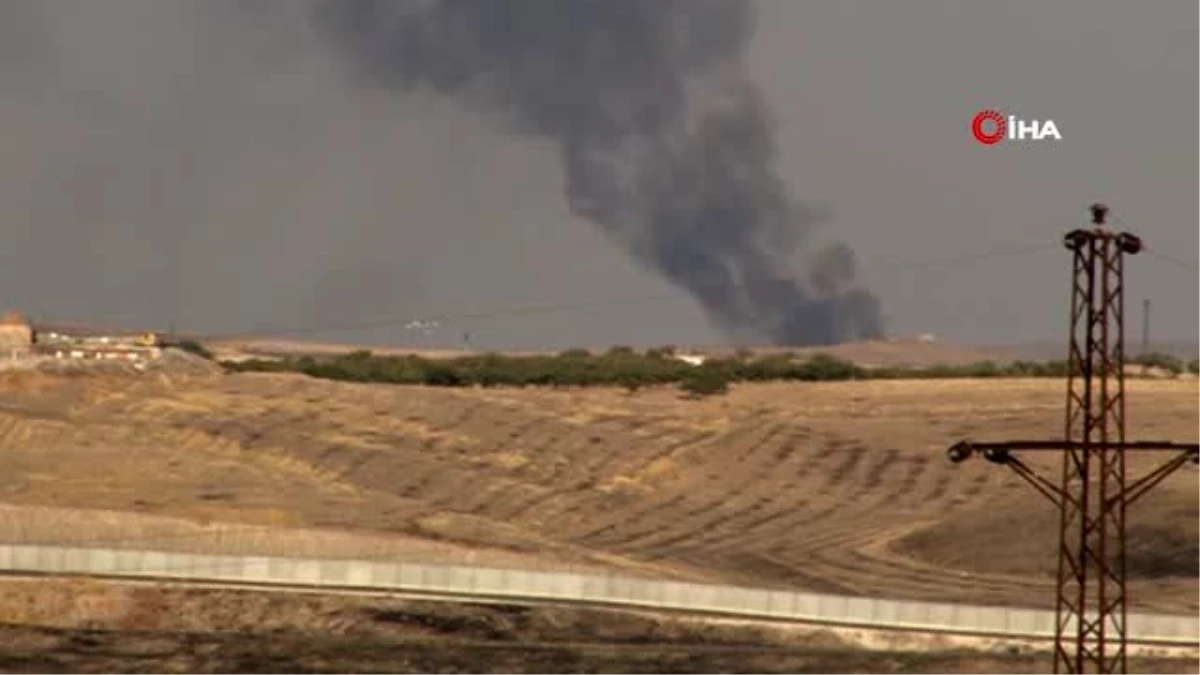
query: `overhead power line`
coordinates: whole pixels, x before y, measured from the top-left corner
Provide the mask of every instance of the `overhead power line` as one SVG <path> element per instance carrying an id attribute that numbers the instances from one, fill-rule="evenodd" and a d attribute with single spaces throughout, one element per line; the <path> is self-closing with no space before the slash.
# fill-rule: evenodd
<path id="1" fill-rule="evenodd" d="M 515 316 L 565 313 L 589 311 L 607 307 L 624 306 L 662 302 L 680 302 L 681 294 L 677 292 L 602 299 L 508 306 L 489 310 L 465 313 L 439 313 L 419 315 L 408 314 L 388 316 L 342 323 L 288 327 L 265 327 L 212 336 L 226 338 L 243 337 L 287 337 L 342 332 L 349 332 L 417 323 L 444 325 L 452 322 L 473 321 Z M 890 264 L 871 264 L 868 269 L 894 271 L 953 265 L 1007 256 L 1023 255 L 1058 248 L 1059 244 L 1043 241 L 991 249 L 986 251 L 964 253 Z"/>
<path id="2" fill-rule="evenodd" d="M 679 302 L 685 298 L 684 293 L 676 292 L 570 301 L 510 305 L 471 312 L 443 312 L 366 317 L 340 322 L 286 326 L 261 326 L 206 335 L 209 339 L 295 337 L 344 332 L 351 332 L 398 326 L 440 327 L 455 322 L 476 321 L 508 317 L 588 312 L 606 308 L 668 302 Z M 900 262 L 873 261 L 861 266 L 868 271 L 896 272 L 953 266 L 1003 257 L 1026 255 L 1059 248 L 1058 242 L 1041 241 L 1002 246 L 982 251 L 968 252 Z M 39 323 L 68 325 L 84 322 L 74 321 L 56 322 L 51 318 L 39 317 Z M 197 330 L 180 330 L 184 333 L 202 333 Z M 114 321 L 114 315 L 108 314 L 108 323 Z"/>
<path id="3" fill-rule="evenodd" d="M 1194 262 L 1190 262 L 1167 253 L 1157 250 L 1152 247 L 1147 245 L 1143 245 L 1143 252 L 1156 259 L 1173 265 L 1179 268 L 1195 272 L 1200 271 L 1200 264 Z M 1134 230 L 1125 221 L 1118 216 L 1109 214 L 1110 219 L 1122 228 L 1128 231 Z"/>
<path id="4" fill-rule="evenodd" d="M 1200 271 L 1200 265 L 1193 262 L 1189 262 L 1165 253 L 1148 248 L 1144 248 L 1143 251 L 1154 258 L 1161 260 L 1183 269 L 1195 272 Z"/>
<path id="5" fill-rule="evenodd" d="M 1008 256 L 1021 255 L 1059 249 L 1059 244 L 1041 241 L 1039 242 L 998 248 L 986 251 L 958 254 L 896 264 L 881 264 L 873 265 L 868 269 L 877 270 L 899 270 L 916 269 L 978 261 Z"/>

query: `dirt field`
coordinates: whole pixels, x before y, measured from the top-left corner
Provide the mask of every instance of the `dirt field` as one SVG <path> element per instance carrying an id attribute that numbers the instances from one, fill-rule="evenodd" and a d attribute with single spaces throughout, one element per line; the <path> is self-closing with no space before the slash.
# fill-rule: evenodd
<path id="1" fill-rule="evenodd" d="M 277 594 L 243 591 L 157 588 L 82 581 L 0 581 L 0 671 L 15 672 L 683 672 L 807 673 L 1047 672 L 1050 655 L 1019 645 L 998 645 L 981 650 L 941 649 L 939 643 L 905 644 L 883 649 L 862 649 L 855 637 L 781 624 L 754 624 L 682 619 L 663 615 L 549 607 L 527 608 L 499 605 L 463 605 L 390 599 Z M 1132 672 L 1197 673 L 1195 659 L 1131 658 Z"/>
<path id="2" fill-rule="evenodd" d="M 1051 437 L 1061 433 L 1064 384 L 1055 380 L 894 381 L 738 386 L 726 397 L 686 402 L 672 389 L 645 391 L 454 390 L 337 383 L 290 375 L 63 377 L 11 372 L 0 377 L 0 501 L 12 507 L 55 507 L 35 512 L 0 511 L 0 533 L 11 539 L 155 547 L 284 551 L 476 562 L 481 564 L 606 567 L 642 574 L 899 598 L 1047 606 L 1057 530 L 1049 504 L 1007 471 L 979 460 L 953 466 L 943 458 L 947 444 L 961 438 Z M 1137 505 L 1131 515 L 1131 598 L 1135 611 L 1197 611 L 1197 472 L 1190 465 Z M 1129 415 L 1132 438 L 1197 439 L 1196 380 L 1129 382 Z M 296 529 L 352 530 L 354 535 L 268 532 L 211 525 L 227 521 Z M 1131 473 L 1148 470 L 1147 461 L 1132 460 Z M 174 518 L 153 521 L 122 513 Z"/>

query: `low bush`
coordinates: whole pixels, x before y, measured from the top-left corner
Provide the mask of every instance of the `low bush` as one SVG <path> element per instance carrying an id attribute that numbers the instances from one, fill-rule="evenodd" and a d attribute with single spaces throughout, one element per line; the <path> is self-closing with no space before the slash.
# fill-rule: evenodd
<path id="1" fill-rule="evenodd" d="M 708 366 L 708 363 L 695 368 L 684 376 L 679 386 L 682 391 L 693 397 L 702 397 L 727 393 L 729 389 L 729 374 L 722 369 Z"/>
<path id="2" fill-rule="evenodd" d="M 1159 369 L 1175 375 L 1181 374 L 1189 364 L 1185 364 L 1182 360 L 1174 356 L 1167 354 L 1155 352 L 1150 352 L 1138 356 L 1132 360 L 1132 363 L 1146 367 Z"/>
<path id="3" fill-rule="evenodd" d="M 169 347 L 173 347 L 200 357 L 210 360 L 214 360 L 214 355 L 199 342 L 192 340 L 183 340 L 175 343 L 167 343 L 163 346 Z"/>

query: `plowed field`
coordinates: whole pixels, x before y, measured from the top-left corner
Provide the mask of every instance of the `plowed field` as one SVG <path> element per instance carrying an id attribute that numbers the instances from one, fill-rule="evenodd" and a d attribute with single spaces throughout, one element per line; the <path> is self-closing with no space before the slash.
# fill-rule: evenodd
<path id="1" fill-rule="evenodd" d="M 2 512 L 0 535 L 11 540 L 70 541 L 150 547 L 191 547 L 464 560 L 501 565 L 605 567 L 646 574 L 889 597 L 1045 606 L 1052 583 L 1057 526 L 1051 505 L 1007 470 L 981 461 L 949 465 L 943 450 L 956 439 L 1061 436 L 1064 383 L 1053 380 L 955 380 L 743 385 L 722 397 L 685 401 L 673 390 L 459 390 L 337 383 L 290 375 L 238 375 L 170 380 L 164 377 L 56 377 L 22 372 L 0 380 L 0 500 L 10 506 L 55 508 Z M 1136 505 L 1130 517 L 1132 600 L 1135 609 L 1190 612 L 1197 610 L 1197 471 L 1190 465 Z M 1130 381 L 1128 406 L 1131 438 L 1196 440 L 1198 431 L 1196 379 Z M 1137 476 L 1165 458 L 1131 459 L 1130 472 Z M 236 529 L 220 523 L 251 523 L 273 529 Z M 1055 477 L 1057 462 L 1032 461 Z M 338 533 L 281 532 L 285 527 Z"/>

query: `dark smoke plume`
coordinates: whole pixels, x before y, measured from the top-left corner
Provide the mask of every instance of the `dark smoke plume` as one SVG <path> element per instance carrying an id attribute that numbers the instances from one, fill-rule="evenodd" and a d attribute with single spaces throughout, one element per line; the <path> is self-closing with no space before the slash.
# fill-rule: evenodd
<path id="1" fill-rule="evenodd" d="M 781 344 L 826 344 L 881 335 L 879 302 L 868 292 L 853 286 L 855 261 L 846 247 L 832 247 L 812 261 L 814 278 L 804 285 L 788 271 L 789 258 L 820 218 L 816 212 L 792 201 L 775 168 L 773 129 L 762 96 L 743 70 L 742 57 L 752 31 L 752 4 L 732 0 L 323 0 L 317 13 L 319 24 L 370 83 L 402 92 L 430 90 L 503 117 L 513 131 L 552 141 L 561 157 L 569 206 L 642 261 L 694 295 L 714 322 L 729 332 L 759 334 Z"/>

